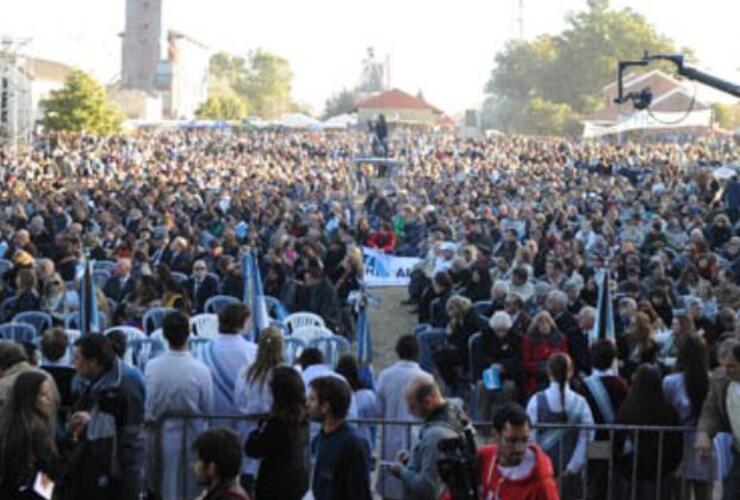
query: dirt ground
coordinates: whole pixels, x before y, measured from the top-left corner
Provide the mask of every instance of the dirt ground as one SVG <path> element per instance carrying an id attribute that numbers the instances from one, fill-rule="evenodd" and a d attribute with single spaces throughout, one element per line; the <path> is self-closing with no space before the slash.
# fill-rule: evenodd
<path id="1" fill-rule="evenodd" d="M 369 313 L 370 325 L 373 344 L 373 369 L 376 376 L 383 369 L 394 363 L 397 359 L 395 352 L 395 343 L 399 336 L 412 332 L 412 328 L 417 322 L 417 316 L 408 313 L 412 309 L 399 303 L 408 297 L 406 287 L 388 287 L 386 288 L 375 288 L 370 291 L 381 298 L 380 309 L 370 308 Z"/>

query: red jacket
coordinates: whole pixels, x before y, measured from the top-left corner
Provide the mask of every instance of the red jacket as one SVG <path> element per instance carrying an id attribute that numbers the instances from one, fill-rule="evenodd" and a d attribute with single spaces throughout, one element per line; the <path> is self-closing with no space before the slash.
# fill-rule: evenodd
<path id="1" fill-rule="evenodd" d="M 376 248 L 381 249 L 386 252 L 392 252 L 395 248 L 397 241 L 395 233 L 391 231 L 388 232 L 381 230 L 371 234 L 367 241 L 367 245 L 372 248 Z"/>
<path id="2" fill-rule="evenodd" d="M 522 360 L 525 372 L 525 378 L 524 389 L 527 396 L 537 392 L 539 383 L 547 378 L 547 373 L 542 368 L 551 355 L 562 352 L 568 352 L 567 338 L 558 332 L 552 332 L 546 337 L 541 336 L 538 340 L 533 339 L 531 335 L 524 335 L 522 342 Z"/>
<path id="3" fill-rule="evenodd" d="M 498 500 L 559 500 L 557 484 L 554 478 L 551 460 L 537 445 L 533 444 L 528 447 L 535 453 L 535 464 L 529 476 L 520 480 L 509 480 L 502 477 L 496 463 L 497 454 L 495 445 L 481 447 L 478 451 L 479 465 L 479 476 L 478 481 L 480 498 Z M 493 496 L 489 496 L 492 492 Z"/>

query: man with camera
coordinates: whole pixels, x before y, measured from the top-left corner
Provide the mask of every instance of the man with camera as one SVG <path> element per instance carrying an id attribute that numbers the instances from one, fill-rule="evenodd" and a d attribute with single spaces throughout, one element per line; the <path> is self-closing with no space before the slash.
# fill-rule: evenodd
<path id="1" fill-rule="evenodd" d="M 405 450 L 399 451 L 396 463 L 391 466 L 390 471 L 400 478 L 403 488 L 403 500 L 420 500 L 439 499 L 444 493 L 447 487 L 438 469 L 438 462 L 445 459 L 446 447 L 440 447 L 440 443 L 462 442 L 467 444 L 466 436 L 467 418 L 462 412 L 447 402 L 443 397 L 437 385 L 429 375 L 421 375 L 411 380 L 406 387 L 405 395 L 410 413 L 424 421 L 417 443 L 410 453 Z M 473 460 L 475 459 L 473 446 Z"/>

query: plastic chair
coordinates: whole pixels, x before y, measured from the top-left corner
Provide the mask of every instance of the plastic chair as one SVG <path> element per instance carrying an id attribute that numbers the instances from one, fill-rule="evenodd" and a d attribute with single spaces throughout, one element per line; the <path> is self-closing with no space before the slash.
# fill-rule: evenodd
<path id="1" fill-rule="evenodd" d="M 489 316 L 486 313 L 492 305 L 491 301 L 484 300 L 482 301 L 478 301 L 472 304 L 472 307 L 479 315 L 487 317 Z"/>
<path id="2" fill-rule="evenodd" d="M 0 336 L 5 339 L 20 342 L 33 342 L 36 337 L 36 330 L 31 324 L 17 323 L 6 323 L 4 324 L 0 324 Z"/>
<path id="3" fill-rule="evenodd" d="M 206 300 L 204 307 L 205 312 L 218 315 L 223 308 L 227 305 L 235 303 L 240 303 L 241 301 L 234 297 L 226 295 L 215 295 Z"/>
<path id="4" fill-rule="evenodd" d="M 202 338 L 206 338 L 210 339 L 215 337 L 219 332 L 219 322 L 217 314 L 202 313 L 204 314 L 199 314 L 190 318 L 190 323 L 192 334 Z"/>
<path id="5" fill-rule="evenodd" d="M 105 330 L 103 335 L 108 335 L 112 332 L 119 331 L 126 335 L 127 345 L 127 349 L 124 355 L 124 361 L 129 364 L 134 364 L 133 350 L 132 347 L 133 343 L 138 340 L 145 339 L 146 335 L 140 329 L 129 326 L 115 326 Z"/>
<path id="6" fill-rule="evenodd" d="M 100 271 L 107 272 L 109 276 L 113 273 L 117 266 L 117 263 L 113 261 L 94 261 L 92 268 L 93 272 Z"/>
<path id="7" fill-rule="evenodd" d="M 65 318 L 65 329 L 74 329 L 79 330 L 79 312 L 72 312 L 67 314 Z M 107 316 L 102 311 L 97 311 L 98 317 L 99 331 L 105 331 L 108 324 L 107 320 Z"/>
<path id="8" fill-rule="evenodd" d="M 0 276 L 4 275 L 5 273 L 13 267 L 13 263 L 9 260 L 4 258 L 0 258 Z"/>
<path id="9" fill-rule="evenodd" d="M 166 316 L 171 313 L 176 312 L 176 309 L 167 307 L 155 307 L 147 310 L 144 314 L 142 320 L 142 326 L 145 333 L 150 333 L 156 329 L 161 327 Z"/>
<path id="10" fill-rule="evenodd" d="M 147 364 L 150 360 L 158 356 L 166 351 L 165 343 L 159 340 L 145 337 L 146 338 L 139 338 L 130 343 L 127 349 L 127 353 L 131 351 L 132 364 L 144 372 Z"/>
<path id="11" fill-rule="evenodd" d="M 284 322 L 288 327 L 291 332 L 295 332 L 299 328 L 309 326 L 325 327 L 325 322 L 319 315 L 308 312 L 299 312 L 288 315 L 284 320 Z"/>
<path id="12" fill-rule="evenodd" d="M 324 364 L 333 367 L 336 365 L 339 358 L 342 354 L 349 353 L 351 349 L 351 345 L 347 339 L 338 335 L 334 335 L 330 336 L 316 338 L 309 343 L 309 347 L 315 347 L 322 351 L 324 355 Z"/>
<path id="13" fill-rule="evenodd" d="M 106 271 L 102 270 L 94 270 L 92 276 L 93 282 L 95 287 L 101 289 L 103 288 L 110 277 L 110 273 Z"/>
<path id="14" fill-rule="evenodd" d="M 295 361 L 300 355 L 303 350 L 307 347 L 305 342 L 298 338 L 292 336 L 288 336 L 283 338 L 283 358 L 287 364 L 292 365 Z"/>
<path id="15" fill-rule="evenodd" d="M 15 301 L 15 297 L 9 297 L 0 302 L 0 322 L 8 320 L 7 316 L 11 309 Z"/>
<path id="16" fill-rule="evenodd" d="M 15 315 L 12 320 L 13 323 L 27 324 L 34 327 L 38 336 L 41 336 L 46 329 L 52 326 L 52 317 L 49 313 L 41 311 L 24 311 L 26 312 L 21 312 Z"/>
<path id="17" fill-rule="evenodd" d="M 172 273 L 171 271 L 171 276 L 175 282 L 179 285 L 181 285 L 187 281 L 189 277 L 185 274 L 180 272 L 174 271 Z"/>
<path id="18" fill-rule="evenodd" d="M 280 300 L 276 298 L 271 296 L 265 295 L 264 298 L 268 312 L 271 317 L 276 319 L 282 321 L 289 315 L 287 308 L 284 306 Z"/>
<path id="19" fill-rule="evenodd" d="M 189 337 L 188 342 L 189 349 L 194 358 L 200 359 L 204 359 L 204 351 L 210 343 L 212 339 L 201 337 Z"/>
<path id="20" fill-rule="evenodd" d="M 477 361 L 476 356 L 477 350 L 477 346 L 480 342 L 482 338 L 482 332 L 477 332 L 469 337 L 468 342 L 468 372 L 467 376 L 470 387 L 470 394 L 471 417 L 474 421 L 478 417 L 479 413 L 477 394 L 477 378 L 476 374 L 477 370 Z"/>
<path id="21" fill-rule="evenodd" d="M 304 326 L 293 331 L 290 337 L 300 338 L 304 342 L 308 344 L 315 339 L 323 337 L 329 337 L 334 336 L 334 332 L 322 326 Z"/>
<path id="22" fill-rule="evenodd" d="M 436 367 L 433 357 L 433 354 L 436 348 L 444 344 L 446 337 L 445 329 L 440 328 L 432 328 L 419 333 L 417 336 L 420 348 L 419 364 L 421 368 L 430 373 L 435 373 Z"/>

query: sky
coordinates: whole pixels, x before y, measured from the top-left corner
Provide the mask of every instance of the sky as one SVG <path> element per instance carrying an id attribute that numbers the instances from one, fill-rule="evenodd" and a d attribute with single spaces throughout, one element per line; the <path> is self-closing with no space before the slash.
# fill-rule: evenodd
<path id="1" fill-rule="evenodd" d="M 379 58 L 391 57 L 391 85 L 415 95 L 421 89 L 426 100 L 451 114 L 479 106 L 484 99 L 483 89 L 493 67 L 495 55 L 509 39 L 518 35 L 519 0 L 375 0 L 360 2 L 353 0 L 270 0 L 266 1 L 226 0 L 163 0 L 166 27 L 186 33 L 213 48 L 240 54 L 259 47 L 287 58 L 294 71 L 293 98 L 308 105 L 319 115 L 329 94 L 357 85 L 367 47 L 372 46 Z M 31 56 L 44 57 L 71 64 L 93 74 L 105 84 L 113 82 L 120 73 L 121 43 L 118 34 L 124 30 L 125 0 L 2 0 L 6 5 L 0 18 L 0 34 L 32 39 L 23 51 Z M 737 34 L 740 2 L 721 0 L 703 0 L 701 4 L 671 0 L 611 0 L 613 8 L 629 7 L 645 16 L 661 32 L 672 38 L 678 47 L 688 46 L 695 50 L 701 68 L 740 84 L 740 45 Z M 587 8 L 587 0 L 524 0 L 524 37 L 530 39 L 544 33 L 556 34 L 564 28 L 566 14 Z"/>

